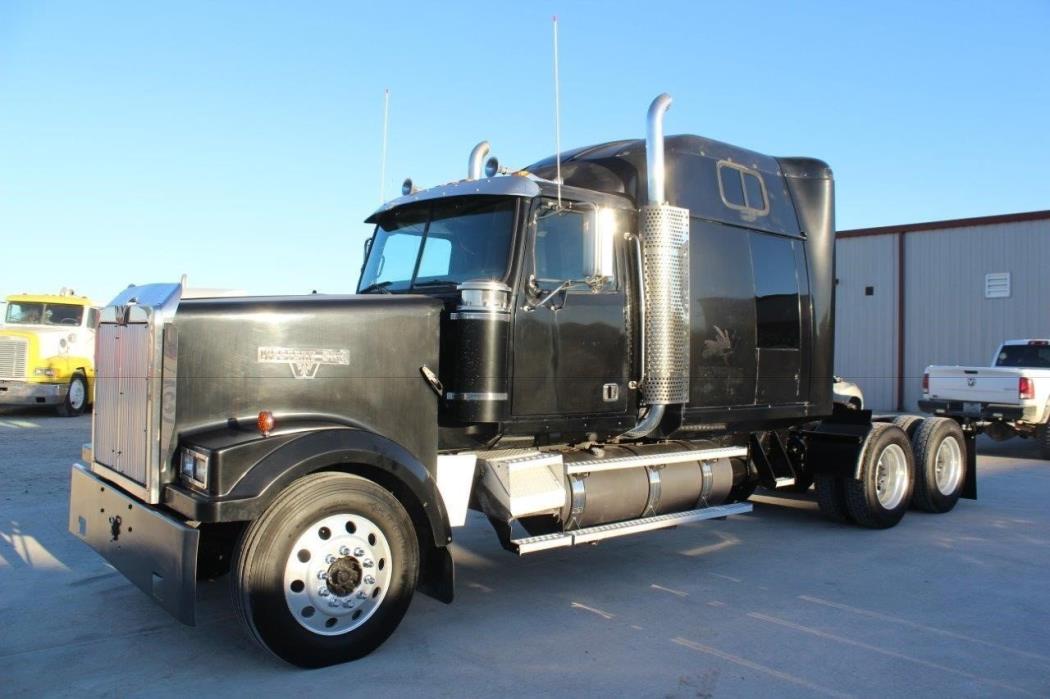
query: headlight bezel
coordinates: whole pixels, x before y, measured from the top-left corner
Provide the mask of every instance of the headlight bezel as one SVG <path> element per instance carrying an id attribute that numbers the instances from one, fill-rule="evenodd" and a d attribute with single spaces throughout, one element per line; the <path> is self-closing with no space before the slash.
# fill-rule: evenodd
<path id="1" fill-rule="evenodd" d="M 191 485 L 203 490 L 207 490 L 208 484 L 209 467 L 211 458 L 210 451 L 196 447 L 185 446 L 180 449 L 178 464 L 180 478 Z"/>

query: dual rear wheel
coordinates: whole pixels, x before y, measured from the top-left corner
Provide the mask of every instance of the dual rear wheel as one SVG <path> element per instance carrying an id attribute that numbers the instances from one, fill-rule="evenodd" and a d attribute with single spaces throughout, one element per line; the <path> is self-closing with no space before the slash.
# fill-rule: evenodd
<path id="1" fill-rule="evenodd" d="M 844 478 L 822 475 L 816 477 L 817 502 L 823 514 L 834 521 L 855 523 L 868 528 L 888 528 L 897 524 L 910 506 L 933 513 L 942 513 L 953 509 L 961 494 L 966 479 L 966 442 L 961 428 L 952 420 L 944 418 L 919 418 L 905 416 L 890 423 L 874 423 L 859 458 L 857 478 Z"/>

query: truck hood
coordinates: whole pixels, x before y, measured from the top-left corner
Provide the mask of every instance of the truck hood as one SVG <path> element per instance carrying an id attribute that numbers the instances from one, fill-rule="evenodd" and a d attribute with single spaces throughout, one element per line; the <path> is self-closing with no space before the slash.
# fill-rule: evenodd
<path id="1" fill-rule="evenodd" d="M 82 336 L 84 330 L 78 327 L 66 328 L 39 326 L 31 326 L 17 327 L 5 324 L 0 330 L 0 339 L 7 338 L 26 340 L 28 353 L 28 365 L 37 366 L 42 360 L 67 353 L 75 341 Z M 61 346 L 61 339 L 67 339 L 67 349 Z M 70 335 L 75 339 L 70 341 Z"/>
<path id="2" fill-rule="evenodd" d="M 423 365 L 438 372 L 441 301 L 429 297 L 404 295 L 367 295 L 335 296 L 314 295 L 295 297 L 249 297 L 183 300 L 167 333 L 175 332 L 178 351 L 172 351 L 166 336 L 165 375 L 173 368 L 176 379 L 175 432 L 185 434 L 226 424 L 231 419 L 253 424 L 260 410 L 272 411 L 278 423 L 299 419 L 320 419 L 371 430 L 398 442 L 422 460 L 436 458 L 437 428 L 437 397 L 420 372 Z"/>

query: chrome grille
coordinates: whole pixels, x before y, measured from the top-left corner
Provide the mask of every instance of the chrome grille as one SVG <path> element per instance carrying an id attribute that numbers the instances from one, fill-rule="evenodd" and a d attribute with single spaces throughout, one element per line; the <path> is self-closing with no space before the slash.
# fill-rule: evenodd
<path id="1" fill-rule="evenodd" d="M 94 414 L 94 457 L 97 462 L 141 484 L 146 484 L 148 446 L 150 423 L 148 399 L 149 395 L 150 366 L 153 350 L 150 326 L 146 324 L 132 324 L 126 325 L 100 324 L 96 337 L 96 386 Z"/>
<path id="2" fill-rule="evenodd" d="M 19 338 L 0 338 L 0 379 L 26 379 L 27 346 L 27 340 Z"/>
<path id="3" fill-rule="evenodd" d="M 688 209 L 664 205 L 647 205 L 640 210 L 639 227 L 643 243 L 645 303 L 645 338 L 643 395 L 649 404 L 685 404 L 689 399 L 690 323 L 689 234 L 690 222 Z"/>

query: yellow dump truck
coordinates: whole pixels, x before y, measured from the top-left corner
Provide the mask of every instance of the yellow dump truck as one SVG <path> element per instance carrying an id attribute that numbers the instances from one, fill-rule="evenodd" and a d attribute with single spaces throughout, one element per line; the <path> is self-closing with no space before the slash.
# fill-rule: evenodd
<path id="1" fill-rule="evenodd" d="M 59 294 L 20 294 L 8 296 L 0 330 L 0 406 L 25 406 L 52 405 L 61 416 L 80 415 L 92 402 L 95 374 L 94 356 L 95 328 L 98 322 L 98 308 L 87 298 L 63 289 Z"/>

